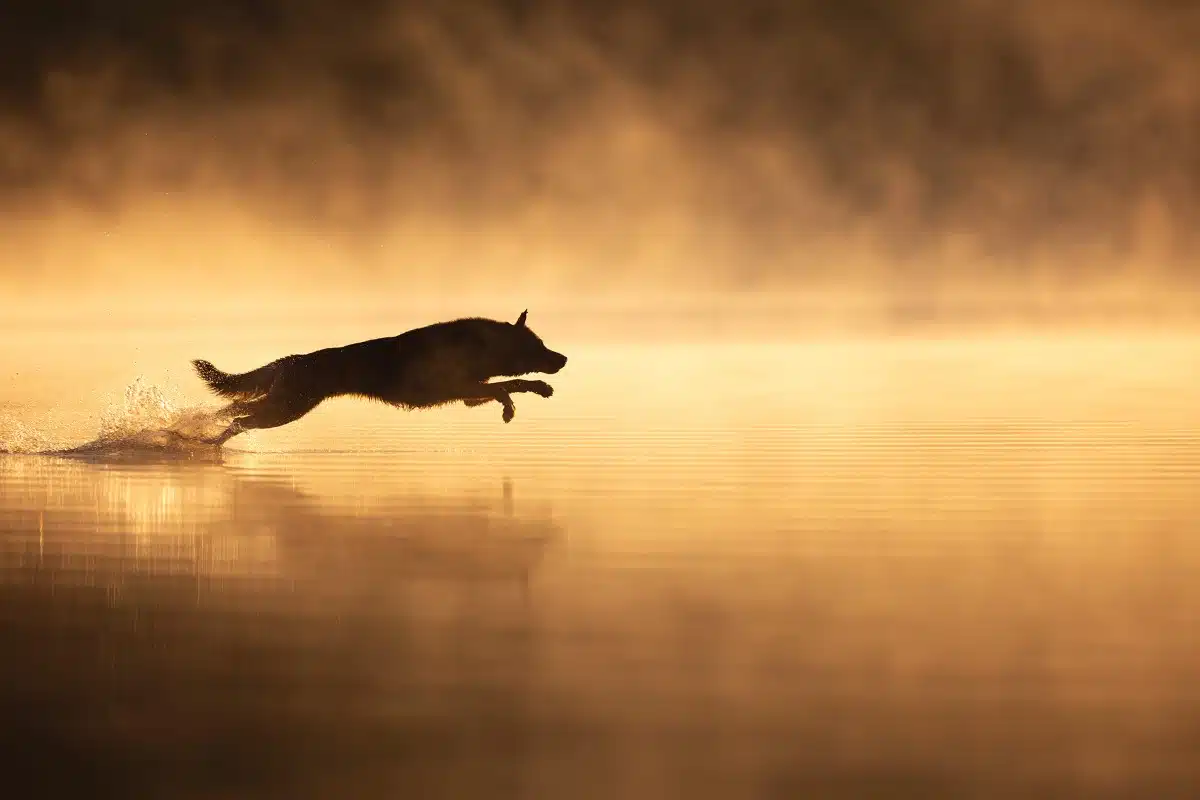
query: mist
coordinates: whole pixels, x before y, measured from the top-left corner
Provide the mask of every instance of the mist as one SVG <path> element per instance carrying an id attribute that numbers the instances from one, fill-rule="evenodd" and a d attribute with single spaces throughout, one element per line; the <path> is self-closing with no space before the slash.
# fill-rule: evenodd
<path id="1" fill-rule="evenodd" d="M 177 291 L 178 304 L 260 302 L 264 296 L 365 297 L 386 304 L 400 298 L 478 294 L 524 297 L 741 294 L 756 296 L 837 290 L 927 297 L 962 290 L 1003 294 L 1178 291 L 1193 284 L 1200 161 L 1200 7 L 1170 0 L 965 0 L 634 3 L 480 2 L 446 6 L 432 2 L 110 2 L 103 5 L 29 0 L 0 32 L 0 48 L 8 55 L 0 97 L 0 292 L 27 303 L 89 297 L 155 298 Z"/>

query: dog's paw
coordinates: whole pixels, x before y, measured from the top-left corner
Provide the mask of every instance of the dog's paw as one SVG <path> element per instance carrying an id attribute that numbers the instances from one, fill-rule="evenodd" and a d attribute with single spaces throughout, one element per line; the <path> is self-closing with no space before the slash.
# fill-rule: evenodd
<path id="1" fill-rule="evenodd" d="M 530 381 L 530 391 L 544 398 L 552 397 L 554 390 L 552 386 L 545 382 L 540 380 Z"/>
<path id="2" fill-rule="evenodd" d="M 510 405 L 504 407 L 502 413 L 502 418 L 505 423 L 511 422 L 514 417 L 515 413 L 515 408 Z"/>

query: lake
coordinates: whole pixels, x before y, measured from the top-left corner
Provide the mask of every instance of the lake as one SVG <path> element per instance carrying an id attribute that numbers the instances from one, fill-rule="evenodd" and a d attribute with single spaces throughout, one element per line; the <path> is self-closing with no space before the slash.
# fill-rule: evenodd
<path id="1" fill-rule="evenodd" d="M 408 413 L 353 400 L 330 401 L 294 425 L 234 438 L 223 451 L 128 446 L 207 400 L 186 362 L 199 356 L 237 372 L 284 354 L 352 340 L 358 329 L 323 327 L 256 332 L 32 330 L 0 344 L 7 385 L 1 408 L 0 465 L 0 748 L 10 784 L 138 797 L 706 798 L 711 797 L 1186 797 L 1200 793 L 1200 542 L 1196 529 L 1200 337 L 1056 332 L 726 341 L 569 342 L 538 330 L 571 359 L 550 399 L 518 394 L 516 420 L 504 426 L 497 405 Z M 101 428 L 118 445 L 85 459 L 30 454 L 90 441 Z"/>

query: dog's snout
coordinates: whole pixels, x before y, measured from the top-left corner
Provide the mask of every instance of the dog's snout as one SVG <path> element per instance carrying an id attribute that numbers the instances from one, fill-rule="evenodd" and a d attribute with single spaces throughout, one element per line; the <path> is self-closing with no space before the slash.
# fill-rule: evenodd
<path id="1" fill-rule="evenodd" d="M 549 354 L 548 362 L 551 367 L 549 371 L 552 374 L 561 370 L 566 364 L 568 360 L 565 355 L 552 351 Z"/>

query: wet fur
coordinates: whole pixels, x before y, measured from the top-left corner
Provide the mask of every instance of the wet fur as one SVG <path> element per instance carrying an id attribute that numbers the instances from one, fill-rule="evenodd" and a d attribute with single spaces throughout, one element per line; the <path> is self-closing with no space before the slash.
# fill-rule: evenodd
<path id="1" fill-rule="evenodd" d="M 566 363 L 566 357 L 547 348 L 526 325 L 527 312 L 523 312 L 515 324 L 480 318 L 460 319 L 419 328 L 394 336 L 284 357 L 245 373 L 229 375 L 203 359 L 192 362 L 198 374 L 215 394 L 233 401 L 223 412 L 234 419 L 228 429 L 211 441 L 217 445 L 246 430 L 278 427 L 300 419 L 329 397 L 359 396 L 403 408 L 428 408 L 456 402 L 476 406 L 495 401 L 502 405 L 502 419 L 507 423 L 515 416 L 512 393 L 528 392 L 549 398 L 554 389 L 543 381 L 515 377 L 532 373 L 557 373 Z M 495 376 L 513 379 L 490 383 Z"/>

